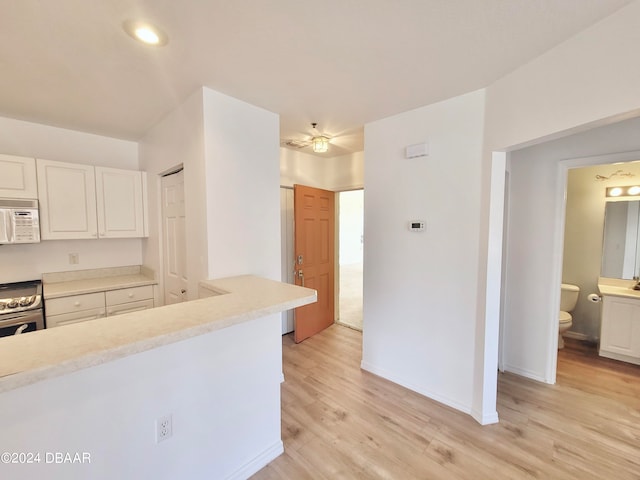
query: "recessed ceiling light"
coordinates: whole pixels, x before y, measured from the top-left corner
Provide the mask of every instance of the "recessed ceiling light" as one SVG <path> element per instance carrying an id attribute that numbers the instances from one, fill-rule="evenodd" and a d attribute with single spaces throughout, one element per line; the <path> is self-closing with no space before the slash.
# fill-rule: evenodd
<path id="1" fill-rule="evenodd" d="M 157 46 L 165 46 L 168 42 L 168 36 L 160 29 L 156 26 L 148 22 L 135 20 L 128 20 L 123 23 L 123 28 L 129 36 L 148 45 Z"/>

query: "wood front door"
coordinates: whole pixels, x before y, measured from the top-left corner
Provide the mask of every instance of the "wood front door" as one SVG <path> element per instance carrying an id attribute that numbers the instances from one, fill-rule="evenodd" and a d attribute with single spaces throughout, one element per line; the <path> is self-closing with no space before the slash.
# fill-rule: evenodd
<path id="1" fill-rule="evenodd" d="M 185 219 L 184 186 L 183 170 L 176 172 L 163 177 L 161 181 L 162 195 L 162 213 L 164 272 L 164 300 L 165 304 L 179 303 L 187 299 L 186 250 Z"/>
<path id="2" fill-rule="evenodd" d="M 335 196 L 334 192 L 294 184 L 294 220 L 295 284 L 317 290 L 318 302 L 297 308 L 295 314 L 295 342 L 299 343 L 333 324 L 335 320 L 334 310 L 335 240 Z"/>

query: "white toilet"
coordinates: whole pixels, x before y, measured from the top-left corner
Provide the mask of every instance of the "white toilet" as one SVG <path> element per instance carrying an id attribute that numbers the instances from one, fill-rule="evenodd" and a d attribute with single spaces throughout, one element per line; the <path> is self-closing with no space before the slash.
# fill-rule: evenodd
<path id="1" fill-rule="evenodd" d="M 569 330 L 572 325 L 572 317 L 569 312 L 570 312 L 575 308 L 578 298 L 580 290 L 578 286 L 570 284 L 563 284 L 561 286 L 561 297 L 560 301 L 559 324 L 558 349 L 564 348 L 564 342 L 562 334 Z"/>

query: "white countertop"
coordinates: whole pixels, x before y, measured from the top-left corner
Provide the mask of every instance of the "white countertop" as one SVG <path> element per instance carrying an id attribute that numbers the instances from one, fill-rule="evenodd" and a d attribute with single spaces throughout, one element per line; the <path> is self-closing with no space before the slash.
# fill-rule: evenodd
<path id="1" fill-rule="evenodd" d="M 43 287 L 43 295 L 45 300 L 50 299 L 83 294 L 148 285 L 152 285 L 158 283 L 153 279 L 141 274 L 130 275 L 114 276 L 84 280 L 79 280 L 54 283 L 45 283 Z"/>
<path id="2" fill-rule="evenodd" d="M 228 327 L 240 323 L 301 306 L 317 301 L 317 291 L 254 276 L 247 275 L 203 282 L 203 286 L 218 292 L 230 292 L 212 297 L 110 317 L 14 336 L 0 338 L 0 392 L 6 391 L 47 379 L 67 374 L 82 369 Z"/>
<path id="3" fill-rule="evenodd" d="M 598 283 L 598 288 L 601 295 L 605 295 L 623 297 L 640 299 L 640 290 L 634 290 L 632 287 L 628 286 L 602 284 Z"/>
<path id="4" fill-rule="evenodd" d="M 121 267 L 65 272 L 48 273 L 43 275 L 43 295 L 45 300 L 50 299 L 83 294 L 157 284 L 152 271 L 140 266 Z"/>

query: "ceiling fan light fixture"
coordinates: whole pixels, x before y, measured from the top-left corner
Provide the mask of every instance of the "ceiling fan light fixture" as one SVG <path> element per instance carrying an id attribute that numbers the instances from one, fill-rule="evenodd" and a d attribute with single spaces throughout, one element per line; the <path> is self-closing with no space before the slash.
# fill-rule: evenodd
<path id="1" fill-rule="evenodd" d="M 322 136 L 317 136 L 312 138 L 312 148 L 315 153 L 324 153 L 328 151 L 329 142 L 329 138 L 325 136 L 321 135 Z"/>

